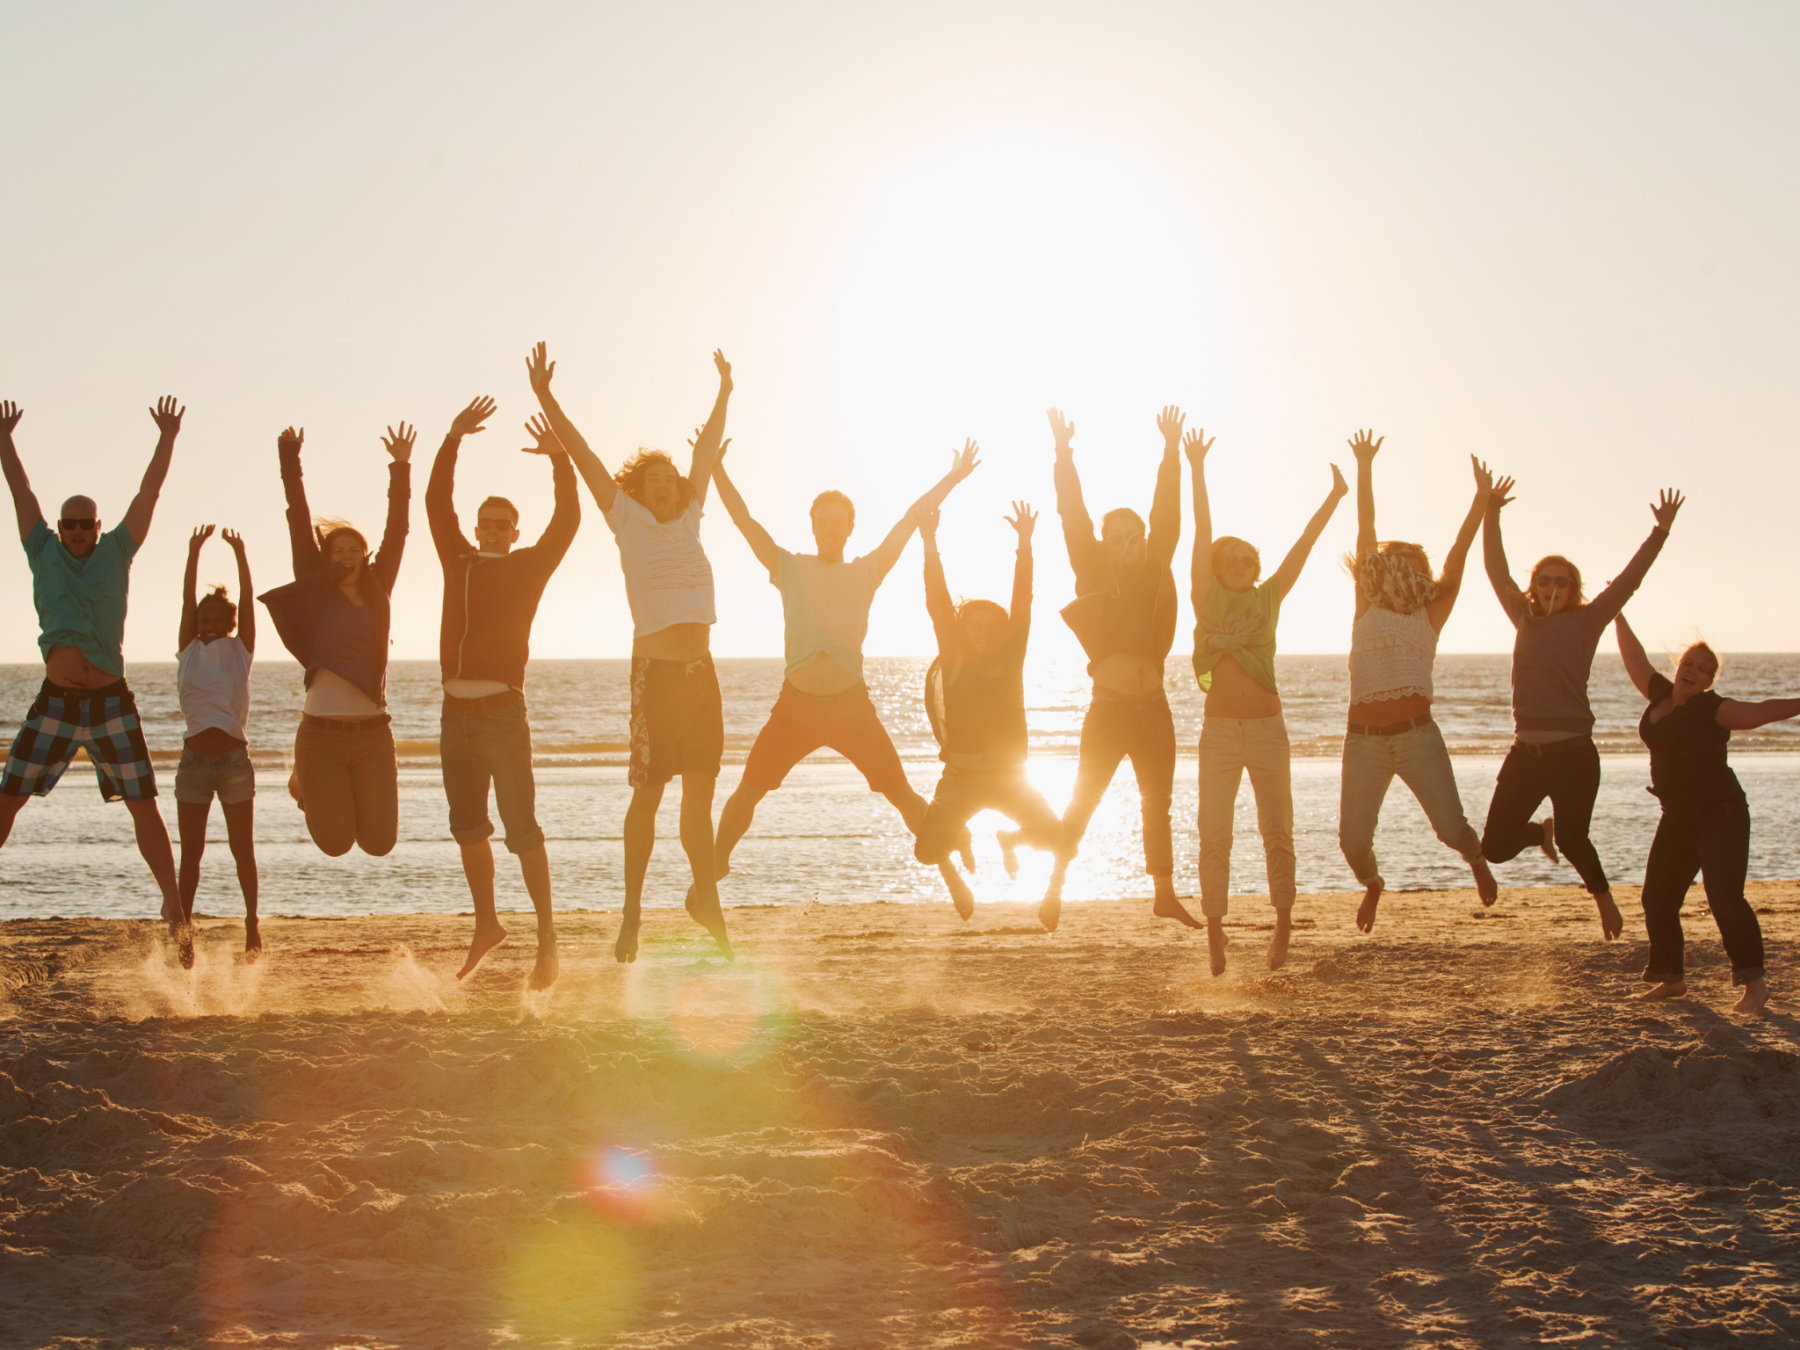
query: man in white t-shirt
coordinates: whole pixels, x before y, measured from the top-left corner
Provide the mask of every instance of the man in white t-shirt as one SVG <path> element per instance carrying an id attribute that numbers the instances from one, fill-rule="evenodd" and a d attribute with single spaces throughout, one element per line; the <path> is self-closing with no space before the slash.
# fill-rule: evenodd
<path id="1" fill-rule="evenodd" d="M 680 838 L 693 875 L 685 907 L 731 958 L 715 877 L 711 807 L 723 751 L 722 700 L 710 652 L 710 627 L 715 621 L 713 576 L 698 536 L 707 486 L 718 455 L 732 383 L 729 364 L 718 350 L 712 355 L 721 381 L 711 415 L 696 436 L 689 476 L 683 477 L 665 452 L 641 448 L 612 476 L 559 406 L 550 389 L 554 368 L 541 342 L 527 362 L 530 381 L 546 417 L 593 495 L 617 541 L 634 627 L 631 682 L 629 783 L 634 792 L 624 821 L 625 903 L 614 955 L 621 963 L 636 960 L 643 885 L 655 837 L 655 818 L 668 782 L 681 776 Z"/>
<path id="2" fill-rule="evenodd" d="M 863 679 L 863 645 L 875 592 L 897 561 L 918 526 L 978 464 L 977 447 L 971 439 L 942 480 L 914 503 L 871 553 L 846 561 L 845 548 L 854 526 L 854 505 L 844 493 L 830 490 L 816 497 L 809 512 L 817 554 L 795 554 L 781 548 L 753 517 L 719 459 L 712 473 L 724 505 L 782 596 L 785 633 L 785 679 L 780 695 L 748 756 L 742 778 L 721 812 L 714 853 L 719 876 L 728 875 L 731 853 L 752 822 L 757 803 L 780 785 L 795 764 L 818 749 L 836 750 L 862 772 L 871 790 L 885 795 L 916 835 L 929 805 L 907 780 L 898 752 L 878 716 Z M 973 895 L 947 860 L 938 865 L 959 911 L 972 910 Z M 965 827 L 960 844 L 967 866 L 973 863 Z"/>

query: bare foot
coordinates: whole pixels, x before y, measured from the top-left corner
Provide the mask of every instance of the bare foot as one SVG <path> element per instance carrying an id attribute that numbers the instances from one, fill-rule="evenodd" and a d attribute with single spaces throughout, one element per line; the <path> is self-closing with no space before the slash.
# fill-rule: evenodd
<path id="1" fill-rule="evenodd" d="M 1560 861 L 1559 855 L 1555 843 L 1555 822 L 1553 817 L 1547 815 L 1541 823 L 1542 837 L 1540 846 L 1543 852 L 1550 862 L 1554 864 Z"/>
<path id="2" fill-rule="evenodd" d="M 464 965 L 455 977 L 460 980 L 472 973 L 480 964 L 487 953 L 502 943 L 507 935 L 507 930 L 496 920 L 488 923 L 478 919 L 475 930 Z"/>
<path id="3" fill-rule="evenodd" d="M 1063 877 L 1054 872 L 1038 910 L 1038 917 L 1043 927 L 1050 932 L 1056 931 L 1059 922 L 1062 900 Z"/>
<path id="4" fill-rule="evenodd" d="M 1637 1001 L 1650 1001 L 1685 997 L 1689 989 L 1684 980 L 1676 980 L 1659 983 L 1635 996 Z"/>
<path id="5" fill-rule="evenodd" d="M 1226 947 L 1229 940 L 1223 929 L 1221 918 L 1209 916 L 1206 921 L 1211 973 L 1215 977 L 1223 975 L 1226 969 Z"/>
<path id="6" fill-rule="evenodd" d="M 685 907 L 692 918 L 709 932 L 728 962 L 735 960 L 716 890 L 708 896 L 697 896 L 697 886 L 690 886 L 685 902 Z"/>
<path id="7" fill-rule="evenodd" d="M 961 860 L 965 872 L 972 874 L 977 870 L 972 848 L 972 837 L 968 828 L 964 827 L 957 841 L 955 849 Z"/>
<path id="8" fill-rule="evenodd" d="M 1376 919 L 1378 903 L 1384 891 L 1385 881 L 1378 876 L 1366 886 L 1364 898 L 1356 913 L 1355 919 L 1356 927 L 1365 934 L 1371 932 Z"/>
<path id="9" fill-rule="evenodd" d="M 547 942 L 540 941 L 537 951 L 536 962 L 527 986 L 532 990 L 539 991 L 552 987 L 559 975 L 560 966 L 554 937 Z"/>
<path id="10" fill-rule="evenodd" d="M 968 885 L 959 877 L 951 864 L 947 860 L 939 865 L 940 873 L 950 893 L 953 904 L 959 916 L 965 921 L 973 917 L 975 909 L 974 897 Z"/>
<path id="11" fill-rule="evenodd" d="M 1276 928 L 1267 953 L 1267 967 L 1271 970 L 1278 970 L 1285 963 L 1292 934 L 1292 920 L 1291 909 L 1284 908 L 1276 910 Z"/>
<path id="12" fill-rule="evenodd" d="M 622 914 L 620 930 L 615 942 L 615 960 L 620 963 L 634 962 L 638 953 L 638 939 L 641 917 L 638 912 L 626 912 Z"/>
<path id="13" fill-rule="evenodd" d="M 246 918 L 245 955 L 246 963 L 255 963 L 262 955 L 262 943 L 258 920 L 254 915 Z"/>
<path id="14" fill-rule="evenodd" d="M 304 803 L 299 786 L 297 772 L 291 772 L 287 784 L 288 793 L 298 808 L 304 810 Z"/>
<path id="15" fill-rule="evenodd" d="M 1470 865 L 1475 878 L 1478 895 L 1484 907 L 1491 907 L 1497 902 L 1498 892 L 1497 883 L 1485 859 L 1480 859 Z"/>
<path id="16" fill-rule="evenodd" d="M 1175 894 L 1157 894 L 1153 904 L 1153 916 L 1161 918 L 1173 919 L 1190 928 L 1197 929 L 1203 927 L 1181 903 Z"/>
<path id="17" fill-rule="evenodd" d="M 997 837 L 1002 853 L 1003 866 L 1009 878 L 1016 878 L 1019 870 L 1017 847 L 1019 831 L 999 831 Z"/>
<path id="18" fill-rule="evenodd" d="M 1742 1014 L 1756 1014 L 1761 1012 L 1768 999 L 1766 980 L 1760 976 L 1746 981 L 1743 993 L 1731 1012 Z"/>
<path id="19" fill-rule="evenodd" d="M 1602 892 L 1594 897 L 1599 912 L 1602 929 L 1605 940 L 1612 941 L 1621 935 L 1623 930 L 1623 918 L 1609 892 Z"/>

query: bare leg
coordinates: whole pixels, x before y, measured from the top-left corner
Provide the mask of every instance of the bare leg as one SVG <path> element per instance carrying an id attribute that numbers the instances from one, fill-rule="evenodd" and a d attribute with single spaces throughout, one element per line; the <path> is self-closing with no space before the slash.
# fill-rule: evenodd
<path id="1" fill-rule="evenodd" d="M 220 804 L 227 827 L 229 846 L 233 855 L 238 881 L 245 905 L 245 942 L 246 960 L 253 962 L 259 958 L 262 950 L 258 916 L 259 881 L 254 850 L 254 799 L 238 803 Z"/>
<path id="2" fill-rule="evenodd" d="M 1756 1014 L 1761 1012 L 1768 999 L 1767 981 L 1762 976 L 1746 981 L 1742 995 L 1731 1011 L 1742 1014 Z"/>
<path id="3" fill-rule="evenodd" d="M 1621 935 L 1623 930 L 1623 919 L 1609 891 L 1594 896 L 1599 914 L 1605 941 L 1612 941 Z"/>
<path id="4" fill-rule="evenodd" d="M 162 918 L 169 923 L 171 935 L 176 939 L 182 966 L 190 969 L 194 962 L 192 930 L 179 893 L 173 850 L 169 834 L 155 798 L 140 800 L 126 800 L 126 805 L 132 817 L 137 846 L 163 894 Z"/>
<path id="5" fill-rule="evenodd" d="M 1267 965 L 1270 970 L 1278 970 L 1285 962 L 1292 934 L 1292 908 L 1277 908 L 1275 931 L 1267 955 Z"/>
<path id="6" fill-rule="evenodd" d="M 1002 830 L 997 833 L 997 839 L 1002 852 L 1003 865 L 1008 878 L 1016 878 L 1019 870 L 1017 847 L 1024 832 L 1019 830 Z"/>
<path id="7" fill-rule="evenodd" d="M 552 903 L 551 875 L 546 846 L 540 844 L 535 850 L 519 855 L 521 872 L 533 905 L 537 927 L 537 956 L 528 986 L 534 990 L 548 989 L 558 977 L 560 970 Z"/>
<path id="8" fill-rule="evenodd" d="M 1179 901 L 1175 892 L 1172 873 L 1153 876 L 1155 895 L 1152 912 L 1156 917 L 1173 919 L 1190 928 L 1198 929 L 1202 926 Z"/>
<path id="9" fill-rule="evenodd" d="M 200 867 L 206 845 L 206 831 L 211 805 L 210 801 L 202 803 L 177 801 L 178 832 L 181 852 L 178 874 L 178 888 L 184 917 L 191 921 L 200 874 Z"/>
<path id="10" fill-rule="evenodd" d="M 898 810 L 907 826 L 916 837 L 929 805 L 921 795 L 908 787 L 884 794 L 891 804 Z M 965 871 L 973 874 L 976 868 L 972 850 L 972 836 L 966 825 L 960 831 L 954 847 L 961 859 Z M 963 893 L 968 894 L 968 888 L 958 880 L 949 883 L 954 898 L 960 886 Z"/>
<path id="11" fill-rule="evenodd" d="M 480 964 L 485 955 L 504 941 L 508 931 L 497 920 L 495 890 L 496 867 L 490 842 L 486 838 L 460 845 L 462 865 L 471 893 L 475 915 L 475 930 L 466 959 L 456 978 L 460 980 L 472 973 Z"/>
<path id="12" fill-rule="evenodd" d="M 1355 916 L 1355 922 L 1358 929 L 1365 933 L 1372 931 L 1376 918 L 1378 904 L 1386 885 L 1381 877 L 1377 876 L 1366 886 L 1364 898 Z"/>
<path id="13" fill-rule="evenodd" d="M 721 811 L 714 849 L 716 879 L 722 879 L 730 873 L 730 857 L 736 845 L 747 831 L 753 819 L 756 807 L 767 794 L 741 784 L 730 796 Z"/>
<path id="14" fill-rule="evenodd" d="M 937 864 L 939 872 L 950 892 L 953 904 L 960 917 L 966 922 L 974 916 L 974 897 L 972 891 L 956 872 L 953 865 L 946 860 Z"/>
<path id="15" fill-rule="evenodd" d="M 641 898 L 650 857 L 654 846 L 656 816 L 666 784 L 636 787 L 626 814 L 623 831 L 625 878 L 625 896 L 620 930 L 615 945 L 615 959 L 622 963 L 635 961 L 638 948 L 638 934 L 641 921 Z"/>
<path id="16" fill-rule="evenodd" d="M 1485 859 L 1478 859 L 1471 864 L 1479 897 L 1484 907 L 1491 907 L 1496 903 L 1498 896 L 1497 883 Z"/>
<path id="17" fill-rule="evenodd" d="M 28 797 L 0 793 L 0 846 L 3 846 L 9 837 L 14 822 L 18 814 L 29 799 Z"/>
<path id="18" fill-rule="evenodd" d="M 733 956 L 718 896 L 714 849 L 714 830 L 711 810 L 716 778 L 694 774 L 683 774 L 680 814 L 680 834 L 694 880 L 686 898 L 686 907 L 691 917 L 708 931 L 729 961 Z"/>
<path id="19" fill-rule="evenodd" d="M 1222 917 L 1208 916 L 1206 921 L 1211 973 L 1216 977 L 1222 975 L 1226 969 L 1226 948 L 1228 940 L 1222 925 Z"/>
<path id="20" fill-rule="evenodd" d="M 1069 859 L 1058 857 L 1054 863 L 1052 872 L 1037 914 L 1041 924 L 1047 931 L 1055 932 L 1059 922 L 1063 891 Z"/>
<path id="21" fill-rule="evenodd" d="M 1555 822 L 1553 816 L 1546 816 L 1541 823 L 1542 839 L 1540 846 L 1543 852 L 1550 862 L 1554 864 L 1560 861 L 1559 855 L 1555 845 L 1554 830 Z"/>
<path id="22" fill-rule="evenodd" d="M 1660 982 L 1659 983 L 1635 996 L 1636 1000 L 1643 1001 L 1661 1000 L 1685 997 L 1688 992 L 1687 984 L 1682 980 Z"/>

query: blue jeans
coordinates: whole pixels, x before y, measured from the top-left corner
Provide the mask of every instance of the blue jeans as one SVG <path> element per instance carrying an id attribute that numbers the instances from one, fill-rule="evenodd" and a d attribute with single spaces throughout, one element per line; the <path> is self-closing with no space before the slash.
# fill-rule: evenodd
<path id="1" fill-rule="evenodd" d="M 464 711 L 446 701 L 442 709 L 440 753 L 443 780 L 448 800 L 451 833 L 459 845 L 481 842 L 491 837 L 495 829 L 487 811 L 490 782 L 505 831 L 505 847 L 516 856 L 530 853 L 544 846 L 545 837 L 535 817 L 535 795 L 529 722 L 523 695 L 483 700 L 480 710 Z"/>

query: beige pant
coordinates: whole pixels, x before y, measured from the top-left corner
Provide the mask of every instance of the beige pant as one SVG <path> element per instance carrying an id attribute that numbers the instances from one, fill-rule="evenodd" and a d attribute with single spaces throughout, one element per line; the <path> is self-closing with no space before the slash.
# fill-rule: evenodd
<path id="1" fill-rule="evenodd" d="M 1222 918 L 1228 911 L 1235 805 L 1243 773 L 1249 772 L 1265 854 L 1270 898 L 1276 909 L 1290 909 L 1295 899 L 1295 864 L 1289 740 L 1281 714 L 1256 720 L 1205 716 L 1199 746 L 1199 792 L 1200 874 L 1203 915 Z"/>

